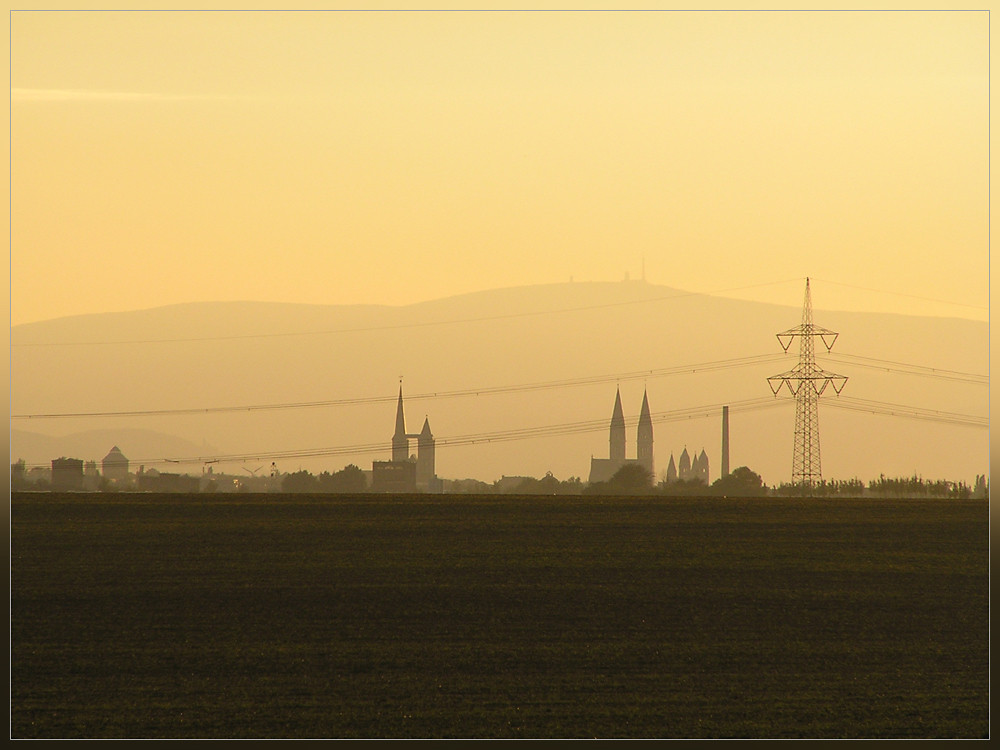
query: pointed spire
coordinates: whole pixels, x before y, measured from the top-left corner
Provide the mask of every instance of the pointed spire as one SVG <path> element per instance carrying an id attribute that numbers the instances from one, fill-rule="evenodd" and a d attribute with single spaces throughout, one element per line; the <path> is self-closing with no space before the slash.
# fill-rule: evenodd
<path id="1" fill-rule="evenodd" d="M 613 411 L 612 422 L 612 427 L 620 426 L 624 427 L 625 422 L 623 414 L 623 409 L 620 394 L 620 390 L 616 388 L 616 398 Z"/>
<path id="2" fill-rule="evenodd" d="M 392 461 L 405 461 L 408 457 L 409 446 L 406 434 L 403 407 L 403 403 L 402 388 L 400 383 L 397 405 L 395 431 L 393 435 L 391 443 L 392 447 Z"/>
<path id="3" fill-rule="evenodd" d="M 610 446 L 609 459 L 620 464 L 624 463 L 626 456 L 626 445 L 625 422 L 620 394 L 620 390 L 616 389 L 616 396 L 612 418 L 610 426 Z"/>
<path id="4" fill-rule="evenodd" d="M 405 423 L 403 407 L 403 403 L 402 388 L 400 383 L 398 397 L 396 417 L 395 436 L 406 436 Z"/>
<path id="5" fill-rule="evenodd" d="M 637 452 L 636 456 L 639 463 L 652 473 L 654 472 L 653 448 L 653 430 L 647 394 L 645 389 L 637 429 Z"/>
<path id="6" fill-rule="evenodd" d="M 429 424 L 429 419 L 426 415 L 421 432 L 417 437 L 417 457 L 416 478 L 418 488 L 425 490 L 429 489 L 435 476 L 435 442 Z"/>

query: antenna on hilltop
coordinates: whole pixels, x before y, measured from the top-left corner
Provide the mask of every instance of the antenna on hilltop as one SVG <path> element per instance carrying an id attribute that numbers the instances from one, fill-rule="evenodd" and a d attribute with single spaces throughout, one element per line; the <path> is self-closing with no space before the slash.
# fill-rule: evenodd
<path id="1" fill-rule="evenodd" d="M 818 398 L 830 384 L 838 396 L 846 384 L 847 377 L 823 370 L 815 362 L 814 337 L 819 337 L 829 352 L 832 348 L 839 334 L 813 324 L 810 286 L 807 276 L 801 324 L 776 335 L 784 351 L 788 351 L 794 337 L 800 337 L 799 363 L 790 370 L 767 379 L 772 391 L 776 396 L 785 386 L 796 399 L 796 414 L 793 455 L 792 482 L 803 487 L 811 487 L 822 479 L 818 418 Z"/>

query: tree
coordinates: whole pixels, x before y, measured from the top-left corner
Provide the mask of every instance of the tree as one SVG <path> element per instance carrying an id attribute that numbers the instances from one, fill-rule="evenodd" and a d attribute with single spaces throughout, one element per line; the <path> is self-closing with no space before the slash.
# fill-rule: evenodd
<path id="1" fill-rule="evenodd" d="M 759 475 L 744 465 L 733 470 L 730 474 L 715 481 L 712 486 L 712 493 L 718 495 L 741 497 L 752 497 L 765 495 L 762 479 Z"/>
<path id="2" fill-rule="evenodd" d="M 987 475 L 977 475 L 973 491 L 973 495 L 978 498 L 989 498 L 989 481 Z"/>
<path id="3" fill-rule="evenodd" d="M 289 493 L 303 493 L 316 492 L 318 489 L 318 483 L 315 477 L 306 470 L 299 471 L 285 475 L 282 479 L 282 491 Z"/>
<path id="4" fill-rule="evenodd" d="M 552 495 L 557 494 L 561 483 L 555 478 L 551 472 L 547 472 L 545 476 L 541 479 L 537 479 L 533 477 L 526 477 L 518 484 L 514 491 L 514 494 L 536 495 Z"/>
<path id="5" fill-rule="evenodd" d="M 584 487 L 582 480 L 578 477 L 570 477 L 570 478 L 561 482 L 558 490 L 558 494 L 569 495 L 578 495 L 583 493 Z"/>
<path id="6" fill-rule="evenodd" d="M 607 483 L 607 490 L 609 494 L 645 494 L 651 491 L 654 477 L 652 472 L 640 463 L 627 463 L 618 469 Z"/>
<path id="7" fill-rule="evenodd" d="M 26 475 L 26 463 L 24 459 L 20 459 L 16 462 L 11 464 L 11 490 L 18 490 L 23 489 L 27 486 Z"/>
<path id="8" fill-rule="evenodd" d="M 333 493 L 356 493 L 365 492 L 367 488 L 367 481 L 363 471 L 355 465 L 350 464 L 341 470 L 332 474 L 324 472 L 318 476 L 318 491 Z"/>

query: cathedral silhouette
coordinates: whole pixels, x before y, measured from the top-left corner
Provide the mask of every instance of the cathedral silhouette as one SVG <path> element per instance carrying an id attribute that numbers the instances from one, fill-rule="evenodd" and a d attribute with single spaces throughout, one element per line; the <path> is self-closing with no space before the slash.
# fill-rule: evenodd
<path id="1" fill-rule="evenodd" d="M 637 463 L 643 466 L 654 476 L 653 447 L 653 430 L 647 395 L 644 391 L 637 431 L 636 448 L 636 459 L 626 459 L 626 428 L 619 389 L 617 389 L 610 429 L 610 452 L 609 459 L 591 458 L 591 468 L 588 482 L 592 484 L 609 480 L 623 465 Z"/>
<path id="2" fill-rule="evenodd" d="M 626 457 L 626 427 L 619 389 L 616 394 L 610 428 L 610 447 L 609 458 L 604 459 L 592 457 L 589 479 L 590 484 L 609 481 L 622 466 L 629 464 L 641 464 L 655 477 L 653 450 L 653 430 L 647 392 L 644 390 L 636 437 L 636 458 L 630 459 Z M 675 464 L 673 453 L 671 453 L 665 476 L 665 483 L 671 483 L 679 481 L 699 480 L 708 486 L 709 482 L 709 459 L 704 449 L 692 459 L 685 447 L 679 458 L 679 464 Z"/>

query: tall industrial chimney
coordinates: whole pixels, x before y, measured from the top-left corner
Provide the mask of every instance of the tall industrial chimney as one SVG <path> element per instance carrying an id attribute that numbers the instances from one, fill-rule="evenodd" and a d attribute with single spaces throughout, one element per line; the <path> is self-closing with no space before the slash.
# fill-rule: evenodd
<path id="1" fill-rule="evenodd" d="M 729 424 L 728 405 L 722 406 L 722 447 L 721 470 L 721 477 L 725 477 L 729 475 Z"/>

